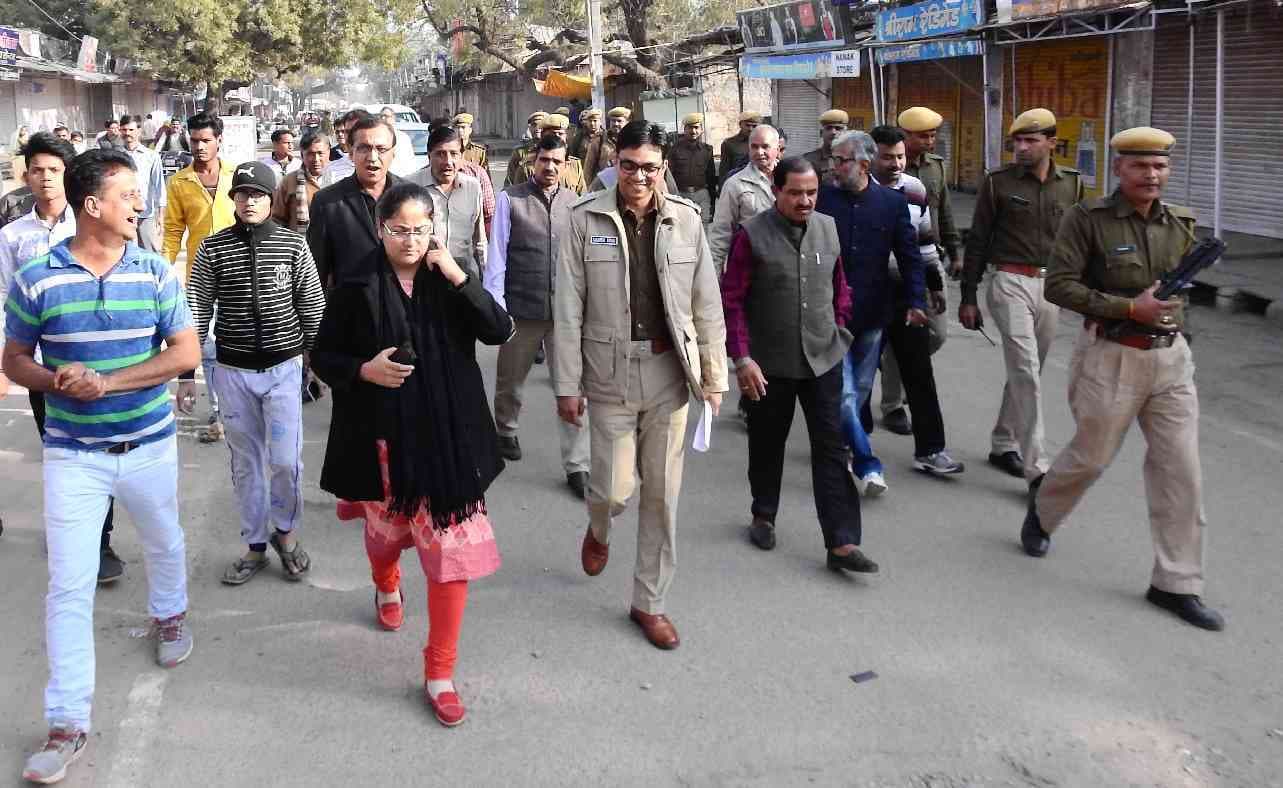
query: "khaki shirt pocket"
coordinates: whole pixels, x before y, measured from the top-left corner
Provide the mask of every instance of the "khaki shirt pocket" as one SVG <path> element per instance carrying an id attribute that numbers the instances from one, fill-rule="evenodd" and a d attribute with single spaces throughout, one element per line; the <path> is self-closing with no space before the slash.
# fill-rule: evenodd
<path id="1" fill-rule="evenodd" d="M 614 331 L 612 327 L 591 323 L 584 323 L 581 346 L 584 363 L 584 383 L 586 389 L 594 388 L 589 384 L 609 384 L 613 382 L 616 374 L 616 350 L 614 340 Z"/>
<path id="2" fill-rule="evenodd" d="M 1142 259 L 1136 245 L 1128 243 L 1110 244 L 1105 251 L 1105 271 L 1104 283 L 1107 289 L 1113 291 L 1123 291 L 1142 290 L 1150 285 L 1148 268 Z"/>
<path id="3" fill-rule="evenodd" d="M 612 237 L 609 239 L 615 241 L 614 245 L 606 244 L 589 244 L 584 253 L 586 286 L 589 291 L 612 290 L 620 290 L 623 270 L 622 261 L 621 239 Z"/>

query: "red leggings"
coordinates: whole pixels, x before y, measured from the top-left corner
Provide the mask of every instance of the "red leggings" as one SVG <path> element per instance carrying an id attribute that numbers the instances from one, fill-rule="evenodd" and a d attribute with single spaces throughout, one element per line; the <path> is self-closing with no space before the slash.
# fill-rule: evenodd
<path id="1" fill-rule="evenodd" d="M 428 582 L 429 629 L 427 643 L 423 651 L 425 680 L 447 680 L 452 678 L 457 655 L 457 644 L 461 630 L 468 592 L 468 581 L 461 580 L 441 583 Z M 404 549 L 415 546 L 408 530 L 404 542 L 390 543 L 372 535 L 366 528 L 364 540 L 375 586 L 382 593 L 394 593 L 400 586 L 401 575 L 399 565 L 400 554 Z M 427 567 L 425 551 L 418 547 L 422 566 Z M 439 550 L 441 546 L 434 544 L 427 549 Z"/>

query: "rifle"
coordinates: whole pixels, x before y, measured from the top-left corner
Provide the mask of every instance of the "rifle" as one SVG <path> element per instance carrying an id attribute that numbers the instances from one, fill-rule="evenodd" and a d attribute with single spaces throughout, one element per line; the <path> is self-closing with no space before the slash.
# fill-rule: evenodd
<path id="1" fill-rule="evenodd" d="M 1166 300 L 1190 286 L 1197 275 L 1217 262 L 1227 248 L 1225 242 L 1210 236 L 1198 242 L 1185 253 L 1177 267 L 1166 274 L 1160 279 L 1160 284 L 1154 294 L 1155 299 Z"/>

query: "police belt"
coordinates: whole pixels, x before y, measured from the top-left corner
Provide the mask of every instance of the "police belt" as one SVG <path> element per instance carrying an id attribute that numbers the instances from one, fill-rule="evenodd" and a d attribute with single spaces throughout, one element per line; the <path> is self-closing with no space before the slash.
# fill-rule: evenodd
<path id="1" fill-rule="evenodd" d="M 1095 331 L 1096 335 L 1118 344 L 1142 350 L 1162 349 L 1171 347 L 1179 335 L 1179 331 L 1168 332 L 1151 330 L 1132 321 L 1103 321 L 1087 317 L 1084 322 L 1084 326 Z"/>

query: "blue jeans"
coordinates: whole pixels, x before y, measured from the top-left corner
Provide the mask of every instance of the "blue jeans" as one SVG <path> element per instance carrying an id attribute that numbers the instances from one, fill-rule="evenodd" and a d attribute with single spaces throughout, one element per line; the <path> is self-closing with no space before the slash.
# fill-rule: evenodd
<path id="1" fill-rule="evenodd" d="M 880 356 L 883 329 L 875 328 L 856 334 L 850 348 L 843 361 L 843 386 L 841 402 L 841 424 L 845 439 L 853 454 L 852 467 L 857 477 L 862 478 L 870 473 L 883 471 L 883 465 L 873 453 L 868 437 L 860 421 L 860 410 L 869 399 Z"/>

